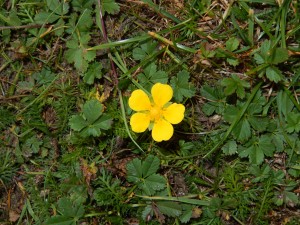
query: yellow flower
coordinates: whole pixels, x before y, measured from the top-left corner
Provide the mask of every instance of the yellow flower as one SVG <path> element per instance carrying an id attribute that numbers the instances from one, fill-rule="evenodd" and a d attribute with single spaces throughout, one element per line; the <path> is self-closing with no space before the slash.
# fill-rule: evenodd
<path id="1" fill-rule="evenodd" d="M 144 132 L 148 127 L 152 127 L 152 136 L 155 141 L 159 142 L 164 140 L 168 140 L 173 136 L 174 130 L 172 124 L 178 124 L 183 120 L 184 116 L 185 109 L 184 105 L 180 104 L 174 103 L 169 102 L 173 96 L 173 92 L 172 87 L 166 84 L 157 83 L 152 87 L 151 92 L 152 98 L 150 99 L 148 95 L 144 91 L 140 89 L 133 91 L 129 99 L 129 107 L 133 110 L 137 112 L 132 115 L 130 120 L 130 124 L 133 131 L 139 133 Z"/>

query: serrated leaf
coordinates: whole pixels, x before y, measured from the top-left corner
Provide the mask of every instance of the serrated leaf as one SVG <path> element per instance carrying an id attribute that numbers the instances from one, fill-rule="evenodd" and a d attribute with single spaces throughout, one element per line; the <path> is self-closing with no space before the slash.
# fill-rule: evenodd
<path id="1" fill-rule="evenodd" d="M 247 144 L 249 145 L 249 146 L 239 151 L 239 155 L 242 157 L 249 157 L 250 162 L 254 164 L 260 165 L 263 162 L 265 155 L 270 157 L 273 156 L 273 153 L 275 149 L 275 146 L 273 145 L 271 137 L 267 136 L 268 135 L 264 135 L 259 138 L 260 139 L 255 138 Z"/>
<path id="2" fill-rule="evenodd" d="M 277 102 L 277 106 L 280 112 L 286 117 L 292 110 L 294 106 L 293 102 L 291 100 L 285 91 L 282 90 L 277 93 L 277 99 L 276 97 Z"/>
<path id="3" fill-rule="evenodd" d="M 284 198 L 285 203 L 289 203 L 298 204 L 299 202 L 299 198 L 295 193 L 287 191 L 285 191 L 283 192 Z"/>
<path id="4" fill-rule="evenodd" d="M 162 176 L 158 174 L 153 174 L 149 176 L 145 179 L 145 185 L 153 190 L 158 191 L 163 189 L 164 187 L 165 189 L 166 182 L 165 178 Z"/>
<path id="5" fill-rule="evenodd" d="M 238 48 L 239 44 L 239 40 L 236 38 L 234 37 L 229 38 L 226 42 L 226 48 L 227 50 L 232 52 Z"/>
<path id="6" fill-rule="evenodd" d="M 59 209 L 63 216 L 66 216 L 75 218 L 75 217 L 79 218 L 83 216 L 84 214 L 84 207 L 81 205 L 77 205 L 72 203 L 71 200 L 66 197 L 61 197 L 63 198 L 59 199 L 58 204 Z"/>
<path id="7" fill-rule="evenodd" d="M 139 81 L 143 86 L 146 90 L 150 90 L 154 83 L 167 83 L 168 79 L 166 72 L 162 71 L 157 71 L 157 65 L 156 67 L 155 63 L 151 63 L 144 69 L 144 73 L 138 75 L 137 77 Z"/>
<path id="8" fill-rule="evenodd" d="M 40 72 L 35 72 L 37 73 L 32 74 L 32 79 L 33 77 L 36 81 L 38 85 L 42 85 L 50 83 L 55 79 L 55 74 L 51 72 L 52 71 L 47 68 L 43 68 Z"/>
<path id="9" fill-rule="evenodd" d="M 181 223 L 188 223 L 192 217 L 193 215 L 193 207 L 190 205 L 184 205 L 182 215 L 181 213 L 179 220 L 180 218 Z"/>
<path id="10" fill-rule="evenodd" d="M 90 100 L 86 102 L 83 107 L 83 113 L 88 123 L 91 124 L 95 122 L 100 116 L 102 113 L 103 108 L 101 103 L 97 100 Z"/>
<path id="11" fill-rule="evenodd" d="M 282 80 L 283 75 L 282 75 L 281 71 L 277 68 L 273 66 L 270 66 L 266 68 L 266 75 L 268 79 L 275 82 L 276 83 L 277 83 Z"/>
<path id="12" fill-rule="evenodd" d="M 93 0 L 72 0 L 71 3 L 74 10 L 77 11 L 81 12 L 85 10 L 86 9 L 92 9 L 92 5 L 96 2 Z"/>
<path id="13" fill-rule="evenodd" d="M 226 60 L 228 63 L 230 65 L 235 67 L 235 66 L 239 65 L 239 60 L 234 58 L 227 58 Z"/>
<path id="14" fill-rule="evenodd" d="M 182 213 L 182 209 L 180 205 L 178 203 L 174 202 L 158 201 L 160 202 L 156 202 L 156 204 L 161 213 L 168 216 L 173 217 L 179 217 Z"/>
<path id="15" fill-rule="evenodd" d="M 67 217 L 68 216 L 57 215 L 59 216 L 54 216 L 48 219 L 45 224 L 48 225 L 76 225 L 76 223 L 73 218 Z"/>
<path id="16" fill-rule="evenodd" d="M 88 32 L 92 26 L 93 24 L 93 18 L 91 14 L 92 14 L 92 11 L 88 9 L 85 9 L 82 13 L 78 18 L 76 25 L 76 28 L 81 32 Z"/>
<path id="17" fill-rule="evenodd" d="M 97 129 L 107 130 L 111 128 L 112 120 L 113 119 L 109 116 L 111 115 L 103 114 L 97 121 L 93 123 L 93 126 Z"/>
<path id="18" fill-rule="evenodd" d="M 101 73 L 102 68 L 102 64 L 98 62 L 95 62 L 89 66 L 87 71 L 84 75 L 83 79 L 85 83 L 89 84 L 93 84 L 95 79 L 98 78 L 99 80 L 102 76 L 102 71 Z"/>
<path id="19" fill-rule="evenodd" d="M 251 132 L 250 125 L 248 121 L 249 120 L 242 118 L 234 128 L 232 131 L 233 135 L 237 138 L 238 141 L 244 141 L 248 140 L 251 136 Z"/>
<path id="20" fill-rule="evenodd" d="M 101 1 L 102 5 L 102 10 L 104 15 L 106 11 L 109 14 L 114 14 L 118 13 L 120 9 L 119 5 L 114 1 L 116 0 L 103 0 Z"/>
<path id="21" fill-rule="evenodd" d="M 224 120 L 230 123 L 233 123 L 236 119 L 238 115 L 239 111 L 240 110 L 236 107 L 232 105 L 230 105 L 226 107 L 224 114 Z"/>
<path id="22" fill-rule="evenodd" d="M 207 85 L 204 85 L 200 90 L 201 95 L 207 99 L 211 100 L 212 101 L 217 101 L 224 98 L 225 97 L 222 93 L 222 92 L 223 91 L 218 88 L 211 87 Z"/>
<path id="23" fill-rule="evenodd" d="M 28 150 L 32 153 L 38 153 L 42 144 L 43 144 L 43 141 L 39 140 L 36 136 L 32 136 L 31 138 L 27 139 L 24 145 L 23 144 L 23 149 L 27 149 Z"/>
<path id="24" fill-rule="evenodd" d="M 280 48 L 275 48 L 273 52 L 273 56 L 271 60 L 271 63 L 276 65 L 277 64 L 282 63 L 288 60 L 289 56 L 288 51 L 286 48 L 284 48 L 278 47 Z"/>
<path id="25" fill-rule="evenodd" d="M 155 173 L 156 173 L 159 168 L 160 164 L 160 160 L 156 157 L 152 155 L 149 155 L 144 161 L 142 164 L 142 169 L 143 177 L 145 177 L 145 178 Z"/>
<path id="26" fill-rule="evenodd" d="M 258 143 L 261 150 L 263 151 L 264 155 L 268 156 L 269 157 L 273 156 L 274 150 L 275 150 L 275 146 L 273 145 L 271 137 L 267 135 L 262 135 L 259 139 L 259 143 Z"/>
<path id="27" fill-rule="evenodd" d="M 148 42 L 144 44 L 142 44 L 140 48 L 137 48 L 133 49 L 133 58 L 136 60 L 142 60 L 153 53 L 155 51 L 157 44 L 156 42 Z"/>
<path id="28" fill-rule="evenodd" d="M 256 164 L 259 165 L 263 162 L 264 156 L 263 152 L 257 147 L 259 146 L 254 145 L 246 149 L 245 150 L 245 151 L 240 153 L 240 156 L 243 157 L 249 157 L 250 163 Z"/>
<path id="29" fill-rule="evenodd" d="M 222 148 L 223 153 L 226 155 L 232 155 L 236 153 L 237 153 L 237 145 L 235 141 L 231 140 L 232 141 L 228 141 Z"/>
<path id="30" fill-rule="evenodd" d="M 136 183 L 140 181 L 140 178 L 142 178 L 142 164 L 141 160 L 136 158 L 137 159 L 134 159 L 130 162 L 128 163 L 126 167 L 127 171 L 127 180 L 130 182 Z"/>
<path id="31" fill-rule="evenodd" d="M 153 214 L 153 210 L 151 205 L 147 205 L 142 212 L 142 217 L 145 222 L 148 216 Z"/>
<path id="32" fill-rule="evenodd" d="M 261 132 L 266 130 L 268 125 L 269 125 L 269 119 L 267 118 L 263 118 L 256 116 L 249 116 L 248 119 L 249 122 L 254 129 L 258 131 L 262 131 Z"/>
<path id="33" fill-rule="evenodd" d="M 71 128 L 72 129 L 76 131 L 80 131 L 88 125 L 88 124 L 84 118 L 82 116 L 78 115 L 74 115 L 70 118 L 69 123 L 69 124 Z"/>
<path id="34" fill-rule="evenodd" d="M 260 65 L 265 63 L 265 59 L 264 58 L 261 54 L 257 53 L 254 54 L 254 58 L 256 62 L 256 63 Z"/>
<path id="35" fill-rule="evenodd" d="M 78 46 L 75 48 L 67 49 L 65 57 L 69 63 L 74 63 L 75 68 L 83 72 L 85 72 L 86 71 L 88 66 L 88 62 L 92 61 L 96 56 L 96 55 L 95 51 L 88 51 L 83 47 Z"/>
<path id="36" fill-rule="evenodd" d="M 172 77 L 171 81 L 170 82 L 174 92 L 174 96 L 175 100 L 181 102 L 183 99 L 183 97 L 191 98 L 192 97 L 195 95 L 195 87 L 189 82 L 190 74 L 185 70 L 181 70 L 183 71 L 178 72 L 176 77 Z"/>
<path id="37" fill-rule="evenodd" d="M 280 152 L 284 150 L 284 147 L 285 139 L 283 135 L 284 134 L 282 134 L 278 132 L 274 133 L 272 133 L 272 143 L 273 143 L 275 147 L 277 152 Z"/>
<path id="38" fill-rule="evenodd" d="M 231 78 L 225 78 L 221 81 L 221 85 L 225 87 L 224 93 L 227 95 L 232 95 L 230 94 L 236 93 L 238 97 L 242 98 L 242 100 L 245 96 L 245 88 L 249 88 L 250 86 L 250 84 L 249 83 L 245 81 L 240 79 L 237 75 L 232 75 Z"/>
<path id="39" fill-rule="evenodd" d="M 60 16 L 56 14 L 49 12 L 42 11 L 35 15 L 34 19 L 36 23 L 41 24 L 49 23 L 53 23 L 60 18 Z"/>
<path id="40" fill-rule="evenodd" d="M 60 2 L 59 0 L 46 0 L 47 5 L 50 10 L 59 15 L 66 15 L 64 14 L 68 13 L 69 9 L 69 5 L 68 3 L 64 1 Z"/>
<path id="41" fill-rule="evenodd" d="M 289 133 L 291 133 L 295 131 L 295 132 L 299 132 L 300 130 L 300 114 L 298 113 L 291 112 L 287 115 L 286 122 L 287 120 L 286 131 Z"/>
<path id="42" fill-rule="evenodd" d="M 147 55 L 143 50 L 144 49 L 138 48 L 134 48 L 136 49 L 133 49 L 132 55 L 135 60 L 140 60 L 144 59 Z"/>

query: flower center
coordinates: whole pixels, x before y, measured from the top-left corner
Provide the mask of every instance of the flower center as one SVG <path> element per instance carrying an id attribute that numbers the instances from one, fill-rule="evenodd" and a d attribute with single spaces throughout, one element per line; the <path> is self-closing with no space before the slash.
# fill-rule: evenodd
<path id="1" fill-rule="evenodd" d="M 162 115 L 162 111 L 161 107 L 157 106 L 158 105 L 153 105 L 150 110 L 150 116 L 152 121 L 159 120 Z"/>

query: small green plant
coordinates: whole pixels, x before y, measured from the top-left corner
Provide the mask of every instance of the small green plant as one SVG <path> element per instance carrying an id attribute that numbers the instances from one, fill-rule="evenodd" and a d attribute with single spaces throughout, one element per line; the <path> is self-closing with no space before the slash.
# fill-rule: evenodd
<path id="1" fill-rule="evenodd" d="M 79 220 L 84 216 L 84 211 L 85 213 L 84 206 L 81 205 L 83 204 L 76 204 L 66 197 L 64 197 L 58 200 L 57 209 L 60 215 L 53 216 L 49 219 L 46 222 L 47 225 L 55 225 L 53 224 L 60 225 L 66 225 L 64 224 L 74 225 L 78 224 Z"/>
<path id="2" fill-rule="evenodd" d="M 111 128 L 112 120 L 110 116 L 106 114 L 103 114 L 103 107 L 101 103 L 97 100 L 88 100 L 83 106 L 83 111 L 81 115 L 75 115 L 71 117 L 69 123 L 71 128 L 75 131 L 79 132 L 80 135 L 84 137 L 92 136 L 97 137 L 101 135 L 102 131 L 103 130 L 107 130 Z"/>
<path id="3" fill-rule="evenodd" d="M 259 51 L 254 54 L 254 58 L 257 64 L 259 65 L 257 70 L 259 74 L 259 77 L 263 77 L 264 75 L 271 81 L 275 81 L 273 82 L 277 83 L 283 79 L 283 75 L 281 71 L 277 66 L 279 64 L 284 62 L 288 60 L 289 56 L 288 54 L 288 50 L 285 48 L 280 47 L 276 47 L 275 42 L 265 40 L 262 44 L 259 50 Z"/>

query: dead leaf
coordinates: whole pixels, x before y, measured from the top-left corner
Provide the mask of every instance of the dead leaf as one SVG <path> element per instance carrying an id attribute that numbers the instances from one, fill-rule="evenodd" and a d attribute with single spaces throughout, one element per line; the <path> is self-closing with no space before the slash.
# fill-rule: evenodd
<path id="1" fill-rule="evenodd" d="M 10 210 L 9 213 L 9 221 L 11 222 L 15 222 L 19 219 L 20 215 L 20 214 L 13 210 Z"/>

